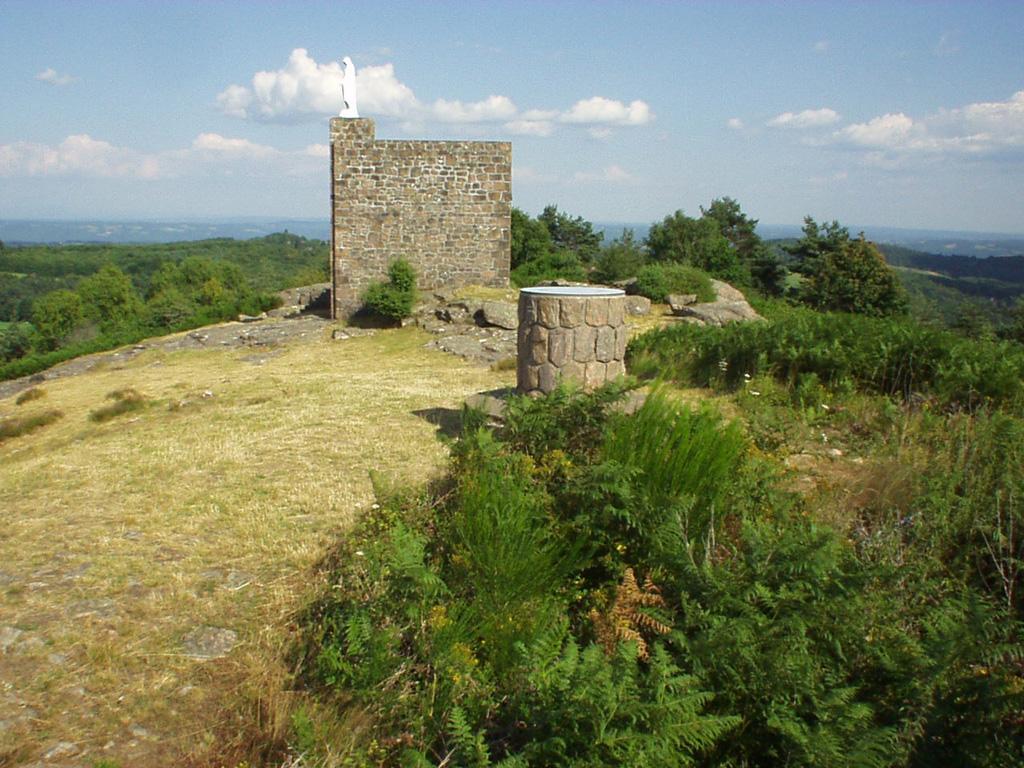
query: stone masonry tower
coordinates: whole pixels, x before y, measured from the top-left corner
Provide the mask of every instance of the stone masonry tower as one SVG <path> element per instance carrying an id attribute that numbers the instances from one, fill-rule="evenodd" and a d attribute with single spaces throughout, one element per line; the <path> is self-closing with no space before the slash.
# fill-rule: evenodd
<path id="1" fill-rule="evenodd" d="M 511 143 L 502 142 L 420 141 L 376 140 L 374 124 L 370 119 L 333 118 L 330 123 L 331 163 L 333 317 L 346 319 L 359 308 L 361 294 L 372 281 L 385 279 L 389 263 L 403 257 L 415 267 L 420 289 L 471 284 L 507 287 L 510 267 Z"/>

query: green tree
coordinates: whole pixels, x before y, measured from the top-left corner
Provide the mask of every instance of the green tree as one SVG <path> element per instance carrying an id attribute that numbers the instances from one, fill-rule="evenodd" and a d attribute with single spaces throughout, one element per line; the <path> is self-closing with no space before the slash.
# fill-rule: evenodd
<path id="1" fill-rule="evenodd" d="M 196 312 L 197 306 L 177 288 L 173 286 L 168 286 L 152 297 L 146 302 L 145 313 L 146 319 L 149 324 L 158 328 L 170 328 L 183 323 L 192 317 Z"/>
<path id="2" fill-rule="evenodd" d="M 0 322 L 0 362 L 17 359 L 28 353 L 31 349 L 32 344 L 31 325 L 27 323 L 11 323 L 6 325 Z"/>
<path id="3" fill-rule="evenodd" d="M 849 240 L 836 250 L 827 250 L 815 260 L 816 270 L 809 275 L 802 285 L 801 300 L 818 309 L 850 312 L 875 316 L 886 316 L 906 313 L 908 298 L 896 274 L 886 263 L 881 254 L 873 244 L 865 240 L 862 234 L 857 240 Z"/>
<path id="4" fill-rule="evenodd" d="M 839 251 L 850 239 L 849 230 L 835 221 L 819 225 L 812 217 L 808 216 L 804 218 L 803 237 L 793 245 L 784 248 L 794 259 L 793 271 L 807 275 L 814 274 L 820 270 L 820 261 L 825 254 Z"/>
<path id="5" fill-rule="evenodd" d="M 111 264 L 107 264 L 94 274 L 82 280 L 77 287 L 77 292 L 82 301 L 82 310 L 85 317 L 96 322 L 104 332 L 130 324 L 141 315 L 142 303 L 129 278 L 117 267 Z"/>
<path id="6" fill-rule="evenodd" d="M 1024 297 L 1019 297 L 1015 305 L 1009 312 L 1009 323 L 1000 329 L 1000 336 L 1024 344 Z"/>
<path id="7" fill-rule="evenodd" d="M 707 208 L 701 207 L 702 217 L 713 220 L 718 226 L 721 233 L 732 245 L 743 259 L 750 260 L 761 242 L 761 238 L 755 232 L 758 221 L 750 218 L 742 211 L 738 202 L 730 197 L 723 197 L 713 200 Z"/>
<path id="8" fill-rule="evenodd" d="M 718 222 L 711 218 L 696 219 L 685 215 L 680 209 L 668 217 L 652 226 L 646 241 L 652 261 L 670 261 L 690 265 L 706 271 L 714 276 L 732 283 L 746 285 L 750 283 L 750 272 L 720 230 Z"/>
<path id="9" fill-rule="evenodd" d="M 32 322 L 38 335 L 40 348 L 47 351 L 56 349 L 83 319 L 83 303 L 79 295 L 69 290 L 58 290 L 44 295 L 33 303 Z"/>
<path id="10" fill-rule="evenodd" d="M 573 217 L 559 211 L 556 205 L 547 205 L 537 219 L 547 228 L 555 249 L 573 252 L 581 262 L 589 263 L 598 255 L 603 238 L 603 233 L 593 231 L 593 224 L 579 216 Z"/>
<path id="11" fill-rule="evenodd" d="M 529 261 L 539 259 L 549 255 L 554 251 L 554 245 L 546 225 L 541 221 L 533 219 L 527 214 L 518 208 L 513 208 L 511 216 L 511 268 L 514 269 Z"/>
<path id="12" fill-rule="evenodd" d="M 645 253 L 640 244 L 636 242 L 632 229 L 626 229 L 620 238 L 615 239 L 601 250 L 595 261 L 594 278 L 600 282 L 608 283 L 636 276 L 645 263 Z"/>
<path id="13" fill-rule="evenodd" d="M 707 208 L 701 208 L 703 218 L 713 220 L 718 226 L 721 233 L 730 243 L 749 270 L 755 286 L 768 295 L 781 295 L 787 271 L 772 251 L 756 233 L 757 220 L 749 218 L 741 209 L 737 201 L 729 197 L 714 199 Z"/>

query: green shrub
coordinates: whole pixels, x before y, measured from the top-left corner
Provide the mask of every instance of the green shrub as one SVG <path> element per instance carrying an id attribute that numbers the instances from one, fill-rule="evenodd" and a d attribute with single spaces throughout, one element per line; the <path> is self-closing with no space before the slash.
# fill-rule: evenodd
<path id="1" fill-rule="evenodd" d="M 1022 437 L 1018 418 L 960 415 L 968 426 L 944 449 L 909 516 L 882 509 L 860 529 L 840 532 L 814 522 L 775 483 L 771 467 L 747 448 L 737 429 L 709 411 L 692 412 L 658 389 L 632 417 L 613 407 L 624 391 L 610 387 L 588 394 L 561 387 L 545 399 L 512 398 L 505 428 L 492 433 L 469 411 L 446 477 L 417 493 L 396 493 L 375 482 L 380 506 L 362 518 L 329 559 L 328 588 L 305 616 L 309 668 L 333 700 L 356 706 L 372 721 L 353 764 L 640 766 L 836 766 L 1015 765 L 1021 763 L 1022 631 L 1019 606 L 1000 589 L 1000 575 L 1018 569 L 1017 533 Z M 818 402 L 823 379 L 804 373 L 791 391 L 777 384 L 776 402 Z"/>
<path id="2" fill-rule="evenodd" d="M 719 328 L 682 324 L 637 338 L 630 344 L 630 369 L 640 376 L 663 377 L 697 386 L 722 385 L 734 388 L 745 382 L 745 376 L 771 375 L 793 387 L 805 376 L 813 373 L 820 383 L 833 387 L 852 383 L 862 390 L 909 399 L 915 393 L 933 397 L 947 405 L 972 409 L 986 403 L 1013 403 L 1024 396 L 1024 349 L 1007 342 L 967 340 L 953 333 L 922 326 L 908 319 L 884 319 L 815 311 L 793 307 L 782 311 L 775 309 L 768 323 L 736 323 Z"/>
<path id="3" fill-rule="evenodd" d="M 123 414 L 143 409 L 149 402 L 146 397 L 132 388 L 123 388 L 109 393 L 106 397 L 112 401 L 109 405 L 103 406 L 90 412 L 89 419 L 95 422 L 103 422 Z"/>
<path id="4" fill-rule="evenodd" d="M 538 257 L 522 263 L 511 272 L 511 282 L 517 287 L 528 287 L 554 280 L 565 280 L 575 282 L 585 282 L 587 278 L 586 271 L 576 255 L 569 251 L 560 251 L 542 255 Z"/>
<path id="5" fill-rule="evenodd" d="M 602 459 L 639 471 L 635 483 L 644 490 L 644 510 L 646 514 L 659 510 L 672 510 L 680 513 L 679 518 L 672 521 L 689 543 L 703 543 L 714 521 L 726 513 L 725 502 L 730 481 L 739 465 L 746 446 L 737 424 L 724 425 L 719 414 L 713 410 L 692 411 L 669 399 L 663 391 L 655 391 L 649 395 L 641 408 L 633 416 L 614 419 L 608 430 L 602 452 Z M 652 528 L 648 521 L 637 521 L 641 528 Z M 651 551 L 651 543 L 645 542 L 645 551 Z"/>
<path id="6" fill-rule="evenodd" d="M 58 410 L 49 410 L 42 413 L 24 417 L 13 417 L 0 420 L 0 442 L 25 435 L 54 422 L 62 417 L 63 413 Z"/>
<path id="7" fill-rule="evenodd" d="M 370 285 L 363 296 L 363 303 L 372 312 L 382 317 L 397 321 L 409 316 L 417 299 L 416 280 L 415 273 L 410 263 L 403 259 L 398 259 L 388 267 L 388 282 L 377 282 Z"/>
<path id="8" fill-rule="evenodd" d="M 40 399 L 46 396 L 46 391 L 38 387 L 33 387 L 21 393 L 16 399 L 16 405 L 21 405 L 25 403 Z"/>
<path id="9" fill-rule="evenodd" d="M 640 245 L 635 242 L 632 230 L 627 229 L 621 238 L 614 241 L 601 249 L 594 262 L 593 278 L 598 282 L 611 283 L 635 277 L 644 265 L 647 257 Z"/>
<path id="10" fill-rule="evenodd" d="M 655 302 L 664 302 L 669 294 L 696 294 L 698 302 L 709 302 L 715 300 L 715 293 L 708 274 L 696 268 L 680 264 L 666 263 L 668 264 L 650 264 L 639 270 L 634 290 L 639 294 L 648 298 Z"/>

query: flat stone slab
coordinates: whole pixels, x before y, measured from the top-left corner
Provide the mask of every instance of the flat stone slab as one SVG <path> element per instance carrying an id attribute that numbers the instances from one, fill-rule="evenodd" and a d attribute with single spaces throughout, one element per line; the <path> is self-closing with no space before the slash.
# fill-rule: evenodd
<path id="1" fill-rule="evenodd" d="M 624 305 L 626 313 L 632 316 L 640 316 L 649 315 L 651 308 L 651 300 L 643 296 L 633 295 L 627 295 L 624 301 Z"/>
<path id="2" fill-rule="evenodd" d="M 209 626 L 198 626 L 183 637 L 182 646 L 186 656 L 199 660 L 210 660 L 226 656 L 238 642 L 237 633 L 228 629 Z"/>
<path id="3" fill-rule="evenodd" d="M 482 306 L 481 313 L 482 319 L 485 324 L 511 330 L 515 330 L 518 326 L 518 314 L 517 305 L 508 302 L 494 301 L 484 301 Z"/>

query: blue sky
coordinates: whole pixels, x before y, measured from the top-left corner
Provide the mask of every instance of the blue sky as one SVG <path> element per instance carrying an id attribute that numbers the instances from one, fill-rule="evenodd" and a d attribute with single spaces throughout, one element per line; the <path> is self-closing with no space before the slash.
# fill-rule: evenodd
<path id="1" fill-rule="evenodd" d="M 535 214 L 548 202 L 592 220 L 652 222 L 679 208 L 694 214 L 716 196 L 732 195 L 752 217 L 771 224 L 799 223 L 804 215 L 866 225 L 1024 232 L 1024 2 L 981 3 L 385 2 L 0 2 L 0 218 L 328 217 L 327 122 L 340 107 L 340 57 L 349 55 L 358 67 L 360 113 L 376 120 L 378 138 L 499 138 L 513 141 L 515 205 Z"/>

